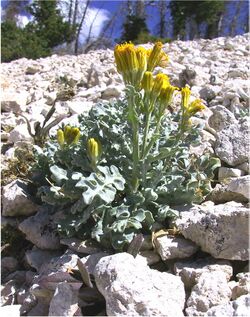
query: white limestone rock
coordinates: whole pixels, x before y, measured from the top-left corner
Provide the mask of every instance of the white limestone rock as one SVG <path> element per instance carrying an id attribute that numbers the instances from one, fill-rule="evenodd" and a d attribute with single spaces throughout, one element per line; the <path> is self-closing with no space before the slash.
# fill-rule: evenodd
<path id="1" fill-rule="evenodd" d="M 195 243 L 180 236 L 163 235 L 165 236 L 156 237 L 155 242 L 156 250 L 161 257 L 163 261 L 171 259 L 187 258 L 197 252 L 198 248 L 198 247 Z"/>
<path id="2" fill-rule="evenodd" d="M 27 185 L 26 183 L 22 181 L 17 179 L 8 184 L 3 187 L 2 196 L 2 215 L 5 216 L 11 217 L 20 216 L 28 216 L 33 214 L 37 212 L 38 208 L 38 207 L 31 199 L 28 193 L 27 192 Z"/>
<path id="3" fill-rule="evenodd" d="M 221 272 L 216 271 L 208 273 L 204 271 L 201 275 L 198 279 L 197 283 L 192 289 L 191 294 L 186 303 L 187 307 L 185 311 L 188 316 L 204 316 L 208 309 L 216 305 L 224 304 L 228 303 L 231 297 L 231 291 L 227 283 L 226 275 Z"/>
<path id="4" fill-rule="evenodd" d="M 211 257 L 203 258 L 193 260 L 183 261 L 179 261 L 174 264 L 174 271 L 176 275 L 180 276 L 184 284 L 186 289 L 191 289 L 197 282 L 202 273 L 206 273 L 215 272 L 220 272 L 226 276 L 227 281 L 229 281 L 233 274 L 233 270 L 232 266 L 230 262 L 226 260 L 221 260 L 217 259 L 217 260 Z"/>
<path id="5" fill-rule="evenodd" d="M 24 124 L 17 125 L 14 129 L 10 131 L 8 140 L 10 143 L 14 143 L 14 144 L 20 141 L 27 141 L 32 142 L 33 140 L 32 136 L 29 133 L 27 128 L 27 124 L 25 122 Z"/>
<path id="6" fill-rule="evenodd" d="M 236 123 L 232 123 L 217 133 L 217 139 L 215 145 L 215 152 L 218 157 L 223 161 L 229 165 L 234 167 L 238 165 L 248 161 L 248 158 L 250 150 L 250 144 L 248 139 L 249 127 L 249 122 L 246 118 Z"/>
<path id="7" fill-rule="evenodd" d="M 228 303 L 215 306 L 211 308 L 206 312 L 205 316 L 221 316 L 225 317 L 242 316 L 246 317 L 250 315 L 250 295 L 243 295 L 235 300 Z"/>
<path id="8" fill-rule="evenodd" d="M 244 295 L 250 294 L 250 273 L 248 272 L 246 273 L 241 273 L 237 274 L 238 284 L 233 287 L 232 292 L 232 299 L 236 299 L 241 296 Z"/>
<path id="9" fill-rule="evenodd" d="M 233 113 L 223 106 L 221 105 L 216 106 L 210 107 L 210 109 L 213 113 L 210 117 L 208 121 L 210 127 L 217 131 L 217 132 L 222 130 L 226 128 L 230 125 L 232 124 L 236 124 L 237 122 L 236 118 L 235 118 Z"/>
<path id="10" fill-rule="evenodd" d="M 223 167 L 219 167 L 218 174 L 218 180 L 221 181 L 222 181 L 227 178 L 235 177 L 239 177 L 244 175 L 244 172 L 242 170 L 234 168 Z"/>
<path id="11" fill-rule="evenodd" d="M 186 238 L 191 240 L 201 247 L 201 249 L 216 258 L 245 261 L 249 259 L 248 242 L 249 244 L 249 231 L 248 227 L 249 215 L 249 210 L 240 203 L 228 202 L 229 203 L 217 205 L 207 204 L 208 205 L 195 206 L 181 213 L 181 218 L 176 220 L 177 227 L 183 235 Z"/>
<path id="12" fill-rule="evenodd" d="M 94 274 L 97 287 L 105 298 L 106 302 L 106 310 L 108 316 L 129 316 L 127 315 L 140 316 L 145 315 L 184 316 L 182 311 L 184 307 L 185 297 L 184 286 L 180 278 L 168 273 L 164 273 L 149 269 L 146 263 L 132 257 L 132 255 L 125 253 L 119 253 L 114 255 L 101 258 L 95 268 Z"/>

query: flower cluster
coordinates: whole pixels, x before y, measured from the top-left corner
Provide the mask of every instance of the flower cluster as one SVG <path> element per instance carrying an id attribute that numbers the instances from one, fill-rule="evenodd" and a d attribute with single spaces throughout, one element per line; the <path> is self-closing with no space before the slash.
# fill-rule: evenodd
<path id="1" fill-rule="evenodd" d="M 153 111 L 155 104 L 159 103 L 160 110 L 159 113 L 163 114 L 164 110 L 169 106 L 172 101 L 175 91 L 181 91 L 182 99 L 182 106 L 183 114 L 186 120 L 189 120 L 189 118 L 199 111 L 200 111 L 206 108 L 199 99 L 195 100 L 190 104 L 189 101 L 191 93 L 190 88 L 187 86 L 181 89 L 170 84 L 169 77 L 165 74 L 159 73 L 154 77 L 153 72 L 156 66 L 165 66 L 169 59 L 165 52 L 162 49 L 163 45 L 161 42 L 157 42 L 152 49 L 146 49 L 143 47 L 135 47 L 132 43 L 128 43 L 117 45 L 115 48 L 114 54 L 118 72 L 122 75 L 126 85 L 131 85 L 139 91 L 144 90 L 144 99 L 145 105 L 144 110 L 149 113 Z"/>
<path id="2" fill-rule="evenodd" d="M 62 129 L 58 129 L 57 134 L 57 141 L 61 148 L 68 145 L 75 144 L 79 141 L 80 136 L 80 132 L 79 128 L 68 126 L 70 125 L 66 125 L 62 131 Z"/>

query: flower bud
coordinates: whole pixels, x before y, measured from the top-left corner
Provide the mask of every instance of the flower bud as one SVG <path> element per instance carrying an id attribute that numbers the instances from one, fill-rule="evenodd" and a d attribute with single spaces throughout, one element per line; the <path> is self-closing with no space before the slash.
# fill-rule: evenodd
<path id="1" fill-rule="evenodd" d="M 160 73 L 158 74 L 157 74 L 154 80 L 154 83 L 152 89 L 152 94 L 156 99 L 159 96 L 162 89 L 165 88 L 169 85 L 169 77 L 165 74 Z"/>
<path id="2" fill-rule="evenodd" d="M 205 105 L 203 104 L 202 103 L 200 99 L 197 99 L 195 100 L 189 105 L 187 110 L 190 116 L 192 116 L 198 112 L 203 110 L 206 109 Z"/>
<path id="3" fill-rule="evenodd" d="M 166 106 L 167 107 L 172 102 L 173 96 L 175 91 L 179 88 L 171 85 L 167 85 L 166 87 L 162 88 L 160 94 L 159 98 L 160 102 Z"/>
<path id="4" fill-rule="evenodd" d="M 61 148 L 62 147 L 63 147 L 65 139 L 64 141 L 64 133 L 62 129 L 58 129 L 57 132 L 57 141 Z"/>
<path id="5" fill-rule="evenodd" d="M 153 86 L 153 76 L 152 72 L 146 71 L 144 74 L 141 84 L 141 88 L 145 90 L 146 93 L 149 93 L 151 90 Z"/>
<path id="6" fill-rule="evenodd" d="M 183 87 L 181 91 L 182 97 L 182 107 L 183 109 L 188 108 L 190 96 L 191 95 L 191 91 L 188 85 L 187 84 L 184 88 Z"/>
<path id="7" fill-rule="evenodd" d="M 153 71 L 153 70 L 156 66 L 158 63 L 160 59 L 163 45 L 161 42 L 156 42 L 149 56 L 148 61 L 147 70 L 149 71 Z"/>
<path id="8" fill-rule="evenodd" d="M 96 164 L 99 158 L 101 153 L 99 144 L 98 143 L 94 138 L 90 138 L 87 142 L 87 150 L 90 161 L 94 164 Z"/>

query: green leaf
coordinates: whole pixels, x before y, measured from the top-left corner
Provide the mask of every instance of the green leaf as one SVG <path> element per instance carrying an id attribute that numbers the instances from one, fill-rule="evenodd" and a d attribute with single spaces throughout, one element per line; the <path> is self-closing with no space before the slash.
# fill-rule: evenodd
<path id="1" fill-rule="evenodd" d="M 61 168 L 56 165 L 54 165 L 50 167 L 50 170 L 52 174 L 52 178 L 56 183 L 56 185 L 60 186 L 62 185 L 62 181 L 64 180 L 68 180 L 67 173 L 67 171 Z"/>
<path id="2" fill-rule="evenodd" d="M 90 177 L 80 179 L 75 186 L 85 189 L 85 190 L 82 194 L 84 201 L 87 205 L 91 204 L 95 198 L 99 198 L 106 203 L 110 203 L 115 199 L 116 189 L 120 190 L 124 189 L 125 180 L 119 172 L 118 168 L 111 166 L 110 168 L 106 167 L 98 167 L 102 174 L 98 173 L 91 173 Z"/>

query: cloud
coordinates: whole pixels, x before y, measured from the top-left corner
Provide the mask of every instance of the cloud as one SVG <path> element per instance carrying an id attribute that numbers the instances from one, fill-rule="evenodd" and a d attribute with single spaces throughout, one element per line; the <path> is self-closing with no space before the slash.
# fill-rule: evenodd
<path id="1" fill-rule="evenodd" d="M 110 18 L 110 14 L 109 10 L 97 8 L 89 6 L 87 10 L 83 25 L 80 34 L 79 40 L 82 45 L 90 35 L 91 39 L 97 38 L 100 34 L 105 24 Z M 61 13 L 65 18 L 67 22 L 69 9 L 70 0 L 58 1 L 58 6 L 60 9 Z M 85 9 L 86 0 L 78 0 L 78 6 L 77 23 L 80 23 L 83 14 Z M 73 0 L 72 8 L 74 8 L 76 0 Z"/>
<path id="2" fill-rule="evenodd" d="M 28 16 L 22 15 L 18 15 L 17 20 L 17 26 L 21 28 L 23 28 L 33 19 L 26 17 Z"/>

